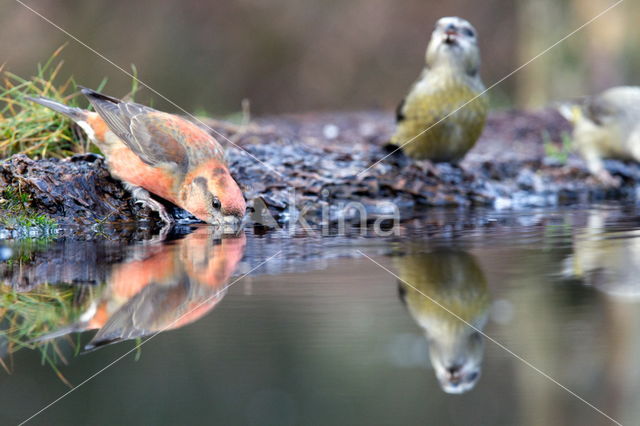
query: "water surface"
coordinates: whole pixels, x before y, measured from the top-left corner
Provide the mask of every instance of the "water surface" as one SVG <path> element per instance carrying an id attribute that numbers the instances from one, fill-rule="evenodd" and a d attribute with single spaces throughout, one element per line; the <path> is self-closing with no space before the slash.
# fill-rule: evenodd
<path id="1" fill-rule="evenodd" d="M 226 236 L 205 226 L 170 235 L 166 241 L 29 241 L 0 243 L 3 319 L 0 349 L 6 372 L 2 370 L 0 423 L 18 424 L 125 353 L 131 353 L 30 421 L 34 424 L 354 424 L 555 425 L 612 424 L 611 420 L 540 373 L 545 373 L 617 421 L 636 425 L 640 418 L 637 396 L 640 392 L 640 211 L 636 206 L 602 206 L 511 212 L 431 210 L 424 218 L 402 224 L 392 236 L 378 237 L 354 228 L 345 235 L 249 229 Z"/>

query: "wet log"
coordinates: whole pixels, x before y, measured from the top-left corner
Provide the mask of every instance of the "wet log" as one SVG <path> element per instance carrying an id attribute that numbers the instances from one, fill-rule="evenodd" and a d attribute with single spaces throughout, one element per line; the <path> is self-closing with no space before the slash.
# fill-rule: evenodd
<path id="1" fill-rule="evenodd" d="M 403 218 L 414 217 L 432 206 L 528 206 L 551 205 L 578 200 L 635 198 L 635 186 L 640 182 L 640 167 L 635 164 L 610 163 L 611 170 L 623 179 L 624 184 L 618 189 L 605 189 L 589 175 L 580 159 L 570 153 L 564 161 L 546 156 L 545 145 L 562 146 L 563 137 L 571 132 L 568 123 L 554 109 L 531 112 L 513 111 L 493 113 L 482 137 L 460 166 L 409 161 L 395 155 L 387 157 L 384 147 L 393 129 L 393 118 L 388 112 L 360 112 L 292 115 L 260 119 L 244 127 L 221 126 L 217 121 L 210 121 L 210 130 L 226 147 L 231 170 L 244 192 L 251 209 L 264 208 L 278 222 L 283 223 L 302 213 L 310 224 L 345 219 L 345 206 L 356 201 L 373 217 L 388 210 L 383 204 L 391 202 L 400 207 Z M 32 160 L 21 154 L 0 163 L 0 186 L 16 188 L 29 195 L 33 208 L 48 215 L 64 226 L 75 226 L 75 232 L 106 224 L 147 223 L 150 230 L 158 224 L 157 214 L 137 205 L 121 184 L 110 176 L 103 158 L 93 155 L 81 155 L 62 160 L 50 159 Z M 189 218 L 180 208 L 173 211 L 179 218 Z"/>

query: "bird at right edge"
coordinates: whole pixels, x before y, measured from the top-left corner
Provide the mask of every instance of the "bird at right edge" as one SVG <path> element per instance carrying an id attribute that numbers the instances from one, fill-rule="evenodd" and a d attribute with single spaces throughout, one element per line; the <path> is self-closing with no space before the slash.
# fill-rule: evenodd
<path id="1" fill-rule="evenodd" d="M 458 163 L 475 144 L 481 134 L 484 127 L 489 107 L 484 86 L 479 74 L 480 56 L 475 28 L 467 21 L 458 17 L 445 17 L 438 20 L 426 52 L 426 65 L 421 75 L 397 109 L 397 123 L 395 132 L 390 141 L 390 145 L 400 147 L 405 154 L 416 160 L 430 160 L 434 162 Z"/>

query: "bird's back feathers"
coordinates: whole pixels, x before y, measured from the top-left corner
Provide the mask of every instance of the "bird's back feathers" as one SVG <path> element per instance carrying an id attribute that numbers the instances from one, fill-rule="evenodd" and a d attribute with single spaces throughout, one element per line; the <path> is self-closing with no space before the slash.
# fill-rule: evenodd
<path id="1" fill-rule="evenodd" d="M 594 123 L 598 125 L 603 125 L 610 117 L 628 115 L 637 120 L 640 116 L 640 88 L 636 87 L 624 86 L 622 87 L 615 87 L 607 90 L 601 94 L 593 97 L 588 98 L 584 101 L 583 106 L 584 115 Z"/>
<path id="2" fill-rule="evenodd" d="M 213 158 L 224 161 L 224 152 L 216 140 L 206 132 L 194 124 L 183 118 L 170 114 L 161 112 L 142 105 L 126 102 L 83 88 L 82 92 L 88 99 L 113 132 L 144 162 L 152 166 L 175 164 L 183 172 L 205 160 Z"/>

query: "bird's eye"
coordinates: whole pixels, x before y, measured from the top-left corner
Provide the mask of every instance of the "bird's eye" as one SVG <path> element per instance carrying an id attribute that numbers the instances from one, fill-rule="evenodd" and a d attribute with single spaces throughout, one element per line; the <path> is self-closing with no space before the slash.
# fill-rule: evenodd
<path id="1" fill-rule="evenodd" d="M 471 29 L 467 27 L 466 27 L 462 29 L 462 33 L 466 36 L 472 38 L 476 37 L 475 36 L 475 32 Z"/>
<path id="2" fill-rule="evenodd" d="M 212 201 L 212 206 L 216 209 L 220 209 L 221 207 L 221 203 L 219 199 L 215 196 L 213 196 Z"/>

